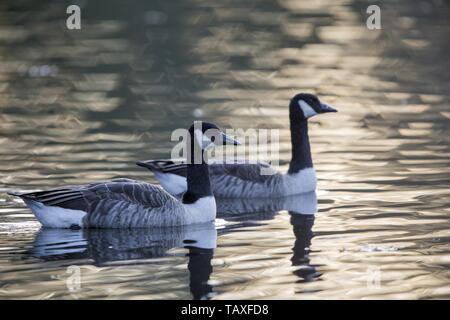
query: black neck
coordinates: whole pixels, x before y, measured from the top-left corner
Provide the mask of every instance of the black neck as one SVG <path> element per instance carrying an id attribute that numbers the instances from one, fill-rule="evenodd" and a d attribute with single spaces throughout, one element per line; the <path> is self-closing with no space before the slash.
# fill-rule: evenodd
<path id="1" fill-rule="evenodd" d="M 203 151 L 197 144 L 194 138 L 191 135 L 191 151 L 187 158 L 187 190 L 183 196 L 183 203 L 193 203 L 202 197 L 213 196 L 210 183 L 208 166 L 205 160 L 205 156 Z M 201 156 L 201 164 L 199 160 L 195 159 L 198 163 L 194 163 L 194 155 Z"/>
<path id="2" fill-rule="evenodd" d="M 292 116 L 290 118 L 291 141 L 292 147 L 292 157 L 289 168 L 288 173 L 291 174 L 296 173 L 303 169 L 313 167 L 312 159 L 308 133 L 308 124 L 306 119 L 302 120 L 297 119 Z"/>

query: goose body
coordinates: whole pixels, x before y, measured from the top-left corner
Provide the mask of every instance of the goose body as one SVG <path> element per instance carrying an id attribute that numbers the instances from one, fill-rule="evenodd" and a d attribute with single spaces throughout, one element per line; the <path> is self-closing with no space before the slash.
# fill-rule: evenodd
<path id="1" fill-rule="evenodd" d="M 227 198 L 246 198 L 281 197 L 313 191 L 316 189 L 316 175 L 313 165 L 308 134 L 308 124 L 307 119 L 317 114 L 329 112 L 336 112 L 336 110 L 325 104 L 321 103 L 316 96 L 308 94 L 297 94 L 291 101 L 289 107 L 292 151 L 292 157 L 288 172 L 284 174 L 279 172 L 268 164 L 264 163 L 213 163 L 209 165 L 210 179 L 213 193 L 216 197 Z M 176 163 L 171 160 L 149 160 L 136 162 L 140 166 L 151 170 L 163 188 L 173 195 L 177 196 L 185 191 L 187 186 L 186 182 L 187 166 L 183 163 Z"/>
<path id="2" fill-rule="evenodd" d="M 211 190 L 207 165 L 203 160 L 198 164 L 191 163 L 187 167 L 187 189 L 182 199 L 176 198 L 159 186 L 129 179 L 118 179 L 110 181 L 74 186 L 69 186 L 43 191 L 28 193 L 9 193 L 23 199 L 41 224 L 46 227 L 57 228 L 141 228 L 175 226 L 202 223 L 214 220 L 216 215 L 216 202 Z M 203 132 L 209 129 L 218 129 L 215 125 L 203 122 L 201 127 Z M 190 139 L 192 150 L 196 145 L 196 139 Z M 227 143 L 229 138 L 224 135 L 223 144 Z M 194 125 L 190 129 L 193 138 Z"/>
<path id="3" fill-rule="evenodd" d="M 314 168 L 305 168 L 293 174 L 284 174 L 277 172 L 275 168 L 266 163 L 255 163 L 257 164 L 243 163 L 213 163 L 209 165 L 209 171 L 211 184 L 213 193 L 216 197 L 227 198 L 251 198 L 280 197 L 313 191 L 316 189 L 316 174 Z M 145 167 L 153 172 L 163 188 L 174 196 L 179 196 L 187 189 L 186 176 L 186 164 L 182 163 L 177 163 L 171 160 L 149 160 L 138 162 L 138 165 Z M 260 172 L 267 172 L 272 170 L 272 174 L 261 175 Z"/>

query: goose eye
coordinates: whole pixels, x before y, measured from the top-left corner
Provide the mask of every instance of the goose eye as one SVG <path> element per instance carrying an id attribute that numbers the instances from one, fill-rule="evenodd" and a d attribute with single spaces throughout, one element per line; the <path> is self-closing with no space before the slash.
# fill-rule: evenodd
<path id="1" fill-rule="evenodd" d="M 213 142 L 215 142 L 216 137 L 214 136 L 213 136 L 209 139 Z"/>

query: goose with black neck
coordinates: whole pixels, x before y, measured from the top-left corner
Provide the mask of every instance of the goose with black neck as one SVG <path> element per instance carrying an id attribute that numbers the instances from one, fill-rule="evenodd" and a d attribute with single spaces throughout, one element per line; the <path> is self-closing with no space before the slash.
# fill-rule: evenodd
<path id="1" fill-rule="evenodd" d="M 317 96 L 306 93 L 299 93 L 292 98 L 289 105 L 289 114 L 291 137 L 292 155 L 288 171 L 284 175 L 268 164 L 260 162 L 255 164 L 249 163 L 214 163 L 209 165 L 210 179 L 213 193 L 216 197 L 227 198 L 248 198 L 271 197 L 282 197 L 316 190 L 316 175 L 313 165 L 310 143 L 308 133 L 308 119 L 320 114 L 338 111 L 327 104 L 321 102 Z M 174 195 L 182 194 L 186 189 L 187 185 L 186 178 L 188 171 L 187 165 L 180 163 L 176 163 L 171 160 L 148 160 L 136 162 L 139 166 L 144 167 L 152 171 L 163 187 Z"/>
<path id="2" fill-rule="evenodd" d="M 132 228 L 178 226 L 213 221 L 216 216 L 216 205 L 209 180 L 208 167 L 203 158 L 203 151 L 216 145 L 223 145 L 229 143 L 238 144 L 238 142 L 225 135 L 214 123 L 200 122 L 192 125 L 189 129 L 189 138 L 186 143 L 193 157 L 200 150 L 202 159 L 198 165 L 195 161 L 190 161 L 187 165 L 187 189 L 182 199 L 176 198 L 159 186 L 129 179 L 120 179 L 83 185 L 62 187 L 45 191 L 26 193 L 10 193 L 23 199 L 26 204 L 32 211 L 43 226 L 57 228 Z"/>

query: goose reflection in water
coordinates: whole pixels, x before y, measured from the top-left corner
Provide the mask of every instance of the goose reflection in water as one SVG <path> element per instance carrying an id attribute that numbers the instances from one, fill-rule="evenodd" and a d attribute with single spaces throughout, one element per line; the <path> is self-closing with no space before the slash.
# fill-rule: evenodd
<path id="1" fill-rule="evenodd" d="M 144 260 L 152 259 L 168 255 L 167 251 L 173 248 L 182 247 L 187 248 L 188 266 L 190 273 L 190 289 L 194 299 L 203 299 L 208 298 L 212 291 L 212 287 L 208 283 L 212 270 L 211 261 L 217 241 L 217 231 L 214 223 L 201 224 L 167 228 L 113 229 L 88 229 L 80 230 L 58 229 L 50 229 L 42 228 L 36 236 L 31 254 L 36 257 L 48 261 L 67 261 L 69 265 L 71 259 L 88 259 L 93 265 L 100 266 L 112 264 L 116 266 L 140 263 Z"/>
<path id="2" fill-rule="evenodd" d="M 306 193 L 284 197 L 270 198 L 261 198 L 245 199 L 241 198 L 237 199 L 224 199 L 218 198 L 216 199 L 217 211 L 217 217 L 228 220 L 238 220 L 240 221 L 248 219 L 261 220 L 271 220 L 278 212 L 283 211 L 295 212 L 299 214 L 314 215 L 317 211 L 317 200 L 316 191 Z"/>
<path id="3" fill-rule="evenodd" d="M 293 273 L 300 278 L 299 282 L 307 282 L 315 280 L 319 275 L 316 271 L 315 267 L 310 264 L 309 254 L 311 242 L 313 235 L 312 227 L 313 227 L 317 210 L 317 196 L 315 191 L 292 196 L 276 198 L 250 199 L 217 199 L 218 217 L 231 221 L 244 221 L 247 223 L 251 220 L 271 220 L 280 211 L 287 210 L 290 216 L 290 220 L 296 240 L 293 247 L 292 265 L 298 267 Z"/>
<path id="4" fill-rule="evenodd" d="M 293 231 L 296 239 L 294 243 L 292 259 L 292 265 L 298 267 L 293 273 L 300 278 L 299 282 L 309 282 L 314 280 L 321 275 L 317 273 L 315 266 L 311 265 L 309 255 L 310 251 L 311 241 L 314 235 L 312 229 L 315 219 L 315 215 L 307 215 L 292 211 L 290 211 L 290 222 L 293 227 Z"/>

